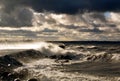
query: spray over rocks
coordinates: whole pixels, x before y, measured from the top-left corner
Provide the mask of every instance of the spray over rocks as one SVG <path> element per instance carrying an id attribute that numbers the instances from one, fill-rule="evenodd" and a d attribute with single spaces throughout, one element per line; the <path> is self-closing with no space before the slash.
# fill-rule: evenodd
<path id="1" fill-rule="evenodd" d="M 36 42 L 28 44 L 29 43 L 19 44 L 14 44 L 8 45 L 7 44 L 6 49 L 1 48 L 1 50 L 6 50 L 10 47 L 9 46 L 13 47 L 12 50 L 15 49 L 19 50 L 20 49 L 24 46 L 24 50 L 5 55 L 0 57 L 0 67 L 1 65 L 0 71 L 1 69 L 0 75 L 0 79 L 4 81 L 13 80 L 37 80 L 52 80 L 50 81 L 56 80 L 58 81 L 64 78 L 63 77 L 62 75 L 66 75 L 65 77 L 69 80 L 73 81 L 72 80 L 74 79 L 75 81 L 75 76 L 79 75 L 84 77 L 82 78 L 76 78 L 79 80 L 85 79 L 86 76 L 83 74 L 86 73 L 87 74 L 94 75 L 94 72 L 98 77 L 99 75 L 98 79 L 96 78 L 86 78 L 88 80 L 99 80 L 97 79 L 106 80 L 102 78 L 100 78 L 100 76 L 104 75 L 105 78 L 107 76 L 105 75 L 112 76 L 116 76 L 116 78 L 113 78 L 113 79 L 109 77 L 109 80 L 118 80 L 117 76 L 119 76 L 119 65 L 118 65 L 120 60 L 118 50 L 116 53 L 115 50 L 120 47 L 119 46 L 113 47 L 115 46 L 114 45 L 109 48 L 108 49 L 107 45 L 102 46 L 96 45 L 82 45 L 64 44 L 65 48 L 61 47 L 61 43 L 56 44 L 43 42 Z M 113 49 L 114 48 L 114 52 L 111 52 L 111 55 L 110 52 L 111 50 L 109 49 Z M 72 77 L 71 78 L 67 75 L 71 75 Z M 74 74 L 74 72 L 77 72 L 78 74 Z M 81 75 L 78 73 L 83 73 L 82 75 Z M 25 47 L 25 46 L 29 46 L 30 47 Z M 108 70 L 108 69 L 112 69 L 113 70 Z M 101 47 L 103 48 L 101 51 Z M 73 74 L 70 73 L 73 72 Z M 5 78 L 6 76 L 7 78 L 7 79 Z M 46 73 L 47 71 L 47 75 Z"/>

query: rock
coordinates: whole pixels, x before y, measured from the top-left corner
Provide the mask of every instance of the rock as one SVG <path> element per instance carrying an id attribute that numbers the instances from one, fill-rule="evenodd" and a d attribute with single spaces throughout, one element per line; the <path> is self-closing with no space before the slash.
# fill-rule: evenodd
<path id="1" fill-rule="evenodd" d="M 4 55 L 6 56 L 0 57 L 0 61 L 2 66 L 0 67 L 4 66 L 2 67 L 13 67 L 11 68 L 16 67 L 22 66 L 22 63 L 21 63 L 12 57 L 8 55 Z"/>
<path id="2" fill-rule="evenodd" d="M 37 79 L 33 78 L 31 79 L 27 80 L 29 81 L 39 81 Z"/>
<path id="3" fill-rule="evenodd" d="M 13 57 L 19 59 L 23 61 L 26 61 L 31 59 L 44 58 L 46 56 L 39 51 L 32 49 L 28 49 L 30 50 L 21 51 L 10 55 Z"/>
<path id="4" fill-rule="evenodd" d="M 53 55 L 49 57 L 52 59 L 56 59 L 61 60 L 66 59 L 67 60 L 71 60 L 75 58 L 76 58 L 76 56 L 72 54 L 63 54 L 65 55 L 61 54 L 63 55 Z"/>
<path id="5" fill-rule="evenodd" d="M 26 78 L 29 74 L 29 70 L 25 68 L 26 69 L 23 69 L 19 71 L 18 70 L 17 77 L 18 75 L 20 79 L 22 79 Z"/>
<path id="6" fill-rule="evenodd" d="M 65 45 L 64 44 L 60 44 L 59 47 L 65 49 Z"/>
<path id="7" fill-rule="evenodd" d="M 0 77 L 1 79 L 5 79 L 9 77 L 7 76 L 11 73 L 7 72 L 2 72 L 4 73 L 1 73 Z"/>

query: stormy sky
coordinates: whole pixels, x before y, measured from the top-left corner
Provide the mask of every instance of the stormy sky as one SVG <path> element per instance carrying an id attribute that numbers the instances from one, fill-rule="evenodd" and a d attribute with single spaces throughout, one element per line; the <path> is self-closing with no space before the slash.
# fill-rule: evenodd
<path id="1" fill-rule="evenodd" d="M 79 11 L 84 12 L 85 10 L 92 11 L 101 11 L 99 12 L 108 11 L 119 11 L 120 9 L 120 0 L 74 0 L 76 1 L 70 0 L 16 0 L 18 1 L 14 0 L 0 0 L 2 4 L 3 3 L 5 6 L 7 11 L 13 10 L 13 8 L 15 8 L 17 6 L 21 6 L 21 5 L 25 6 L 29 6 L 33 8 L 34 10 L 39 11 L 43 11 L 43 10 L 56 12 L 59 13 L 66 13 L 71 14 L 75 13 Z"/>
<path id="2" fill-rule="evenodd" d="M 28 38 L 32 39 L 51 40 L 99 40 L 103 40 L 120 41 L 120 0 L 0 0 L 0 35 L 1 39 L 7 39 L 9 40 L 17 37 L 21 39 Z"/>

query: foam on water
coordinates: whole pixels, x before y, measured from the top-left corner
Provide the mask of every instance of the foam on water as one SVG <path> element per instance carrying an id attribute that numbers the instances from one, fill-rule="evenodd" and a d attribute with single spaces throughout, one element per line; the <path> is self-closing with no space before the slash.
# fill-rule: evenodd
<path id="1" fill-rule="evenodd" d="M 32 43 L 10 43 L 12 44 L 4 43 L 0 44 L 0 50 L 4 50 L 13 49 L 35 49 L 48 45 L 46 43 L 42 42 L 36 42 Z"/>
<path id="2" fill-rule="evenodd" d="M 74 80 L 79 81 L 86 80 L 86 81 L 90 80 L 105 81 L 111 81 L 116 80 L 114 81 L 119 81 L 120 78 L 118 77 L 106 77 L 102 76 L 104 77 L 95 76 L 87 74 L 74 72 L 73 73 L 65 72 L 61 72 L 61 70 L 57 68 L 63 67 L 61 65 L 57 63 L 53 60 L 49 59 L 40 59 L 42 60 L 35 61 L 31 63 L 26 64 L 22 67 L 15 69 L 14 70 L 14 71 L 19 73 L 20 72 L 23 70 L 26 70 L 27 68 L 28 75 L 25 80 L 33 77 L 37 78 L 43 81 L 66 81 L 66 80 L 69 81 L 67 80 L 72 81 Z M 91 67 L 93 67 L 92 65 Z"/>
<path id="3" fill-rule="evenodd" d="M 91 45 L 65 45 L 65 47 L 64 49 L 60 47 L 59 48 L 59 44 L 56 44 L 44 42 L 33 42 L 29 43 L 12 43 L 8 44 L 8 43 L 0 45 L 0 50 L 2 51 L 10 49 L 18 50 L 20 49 L 24 49 L 24 51 L 8 54 L 7 57 L 14 58 L 17 61 L 23 64 L 24 65 L 13 70 L 19 74 L 19 73 L 23 72 L 22 74 L 24 74 L 24 70 L 25 70 L 26 76 L 25 80 L 33 77 L 38 78 L 44 81 L 45 80 L 58 81 L 63 80 L 63 81 L 67 80 L 71 81 L 76 80 L 104 80 L 116 80 L 116 81 L 120 78 L 119 77 L 115 77 L 112 79 L 108 79 L 100 77 L 93 76 L 88 74 L 73 72 L 75 73 L 64 72 L 64 70 L 71 69 L 72 71 L 72 69 L 76 71 L 76 69 L 81 68 L 80 71 L 83 72 L 85 71 L 85 69 L 83 69 L 87 66 L 89 68 L 85 68 L 89 71 L 95 70 L 93 69 L 104 71 L 105 68 L 102 67 L 104 67 L 109 68 L 109 66 L 113 66 L 109 69 L 113 69 L 113 70 L 118 68 L 120 67 L 116 64 L 119 64 L 120 60 L 120 56 L 119 53 L 112 53 L 112 51 L 110 55 L 111 48 L 112 50 L 116 50 L 120 47 L 114 47 L 108 48 L 108 46 L 104 47 L 100 45 L 101 46 Z M 7 58 L 6 59 L 2 59 L 4 56 L 2 57 L 1 55 L 1 59 L 4 64 L 3 60 L 7 60 Z M 104 66 L 100 65 L 100 68 L 96 66 L 98 66 L 98 64 L 104 64 L 102 65 Z M 68 66 L 69 67 L 65 69 L 63 66 L 66 67 Z M 101 47 L 104 48 L 101 52 Z M 41 57 L 41 55 L 45 56 L 47 57 Z M 59 68 L 63 68 L 63 71 L 61 69 Z M 24 58 L 24 60 L 20 60 Z M 97 67 L 92 67 L 95 66 Z M 9 60 L 11 60 L 10 58 Z M 31 62 L 28 62 L 29 61 Z M 77 64 L 79 65 L 76 65 Z M 71 68 L 72 67 L 74 68 Z"/>
<path id="4" fill-rule="evenodd" d="M 100 80 L 105 81 L 110 81 L 114 80 L 118 81 L 119 79 L 119 77 L 113 77 L 109 78 L 111 77 L 106 78 L 104 77 L 94 76 L 87 74 L 79 73 L 75 72 L 71 73 L 67 72 L 61 72 L 61 70 L 59 69 L 58 68 L 63 67 L 61 65 L 56 63 L 54 60 L 48 59 L 43 59 L 30 63 L 27 64 L 22 67 L 15 69 L 13 70 L 16 72 L 20 72 L 25 69 L 27 69 L 29 73 L 27 74 L 29 74 L 26 79 L 33 77 L 40 79 L 38 80 L 47 81 L 67 81 L 65 80 L 69 81 L 67 80 L 71 81 L 75 80 L 76 81 L 81 81 L 85 80 L 86 81 L 90 80 L 94 81 L 92 80 L 98 81 L 102 81 Z M 59 67 L 57 68 L 56 67 L 55 69 L 56 65 Z"/>
<path id="5" fill-rule="evenodd" d="M 51 43 L 43 42 L 34 42 L 32 43 L 15 43 L 7 44 L 9 43 L 1 44 L 0 47 L 1 52 L 3 50 L 14 50 L 25 49 L 23 50 L 33 49 L 37 51 L 39 51 L 43 54 L 47 56 L 56 55 L 66 55 L 66 54 L 70 56 L 72 55 L 77 57 L 78 56 L 83 56 L 78 58 L 82 59 L 87 58 L 90 60 L 92 60 L 96 61 L 94 60 L 102 61 L 102 59 L 105 59 L 115 61 L 119 61 L 120 59 L 120 58 L 119 54 L 114 54 L 116 53 L 112 54 L 109 54 L 109 51 L 107 54 L 107 50 L 109 49 L 104 49 L 104 50 L 99 52 L 99 51 L 97 52 L 96 50 L 100 50 L 102 48 L 98 47 L 91 45 L 93 46 L 84 46 L 84 48 L 76 48 L 76 46 L 70 46 L 69 48 L 69 46 L 65 49 L 64 49 L 58 46 L 60 45 Z M 80 50 L 78 49 L 82 49 L 85 51 Z"/>

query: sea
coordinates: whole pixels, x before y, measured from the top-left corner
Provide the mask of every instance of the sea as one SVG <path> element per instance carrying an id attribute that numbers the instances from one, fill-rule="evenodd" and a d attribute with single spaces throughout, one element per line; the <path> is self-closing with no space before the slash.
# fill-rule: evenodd
<path id="1" fill-rule="evenodd" d="M 1 42 L 0 45 L 0 81 L 120 81 L 120 42 L 114 41 L 54 41 L 40 42 L 36 41 L 38 42 Z"/>

